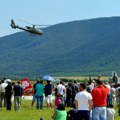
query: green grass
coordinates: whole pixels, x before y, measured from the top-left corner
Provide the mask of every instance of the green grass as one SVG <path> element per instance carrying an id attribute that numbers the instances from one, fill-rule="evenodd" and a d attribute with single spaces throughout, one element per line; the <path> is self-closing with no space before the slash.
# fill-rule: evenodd
<path id="1" fill-rule="evenodd" d="M 50 116 L 52 115 L 53 110 L 48 109 L 48 111 L 45 106 L 43 109 L 44 110 L 37 110 L 35 106 L 33 107 L 29 106 L 31 105 L 31 101 L 25 100 L 22 101 L 22 106 L 20 111 L 14 111 L 14 110 L 13 106 L 11 111 L 8 111 L 4 108 L 5 109 L 1 108 L 0 111 L 1 116 L 0 114 L 0 120 L 39 120 L 41 116 L 42 117 L 46 119 L 46 120 L 50 120 Z"/>
<path id="2" fill-rule="evenodd" d="M 36 107 L 36 102 L 32 108 L 31 105 L 31 101 L 29 100 L 22 100 L 22 104 L 21 109 L 20 111 L 14 111 L 14 107 L 13 107 L 14 105 L 12 104 L 12 109 L 11 111 L 7 111 L 6 108 L 0 108 L 0 120 L 40 120 L 40 116 L 41 117 L 45 120 L 51 120 L 51 116 L 53 115 L 54 109 L 48 109 L 46 108 L 46 104 L 44 104 L 44 106 L 42 110 L 37 110 Z M 71 108 L 66 108 L 66 110 L 68 110 Z"/>
<path id="3" fill-rule="evenodd" d="M 118 116 L 118 107 L 114 106 L 116 107 L 114 108 L 116 111 L 115 120 L 120 120 L 120 116 Z"/>
<path id="4" fill-rule="evenodd" d="M 45 120 L 51 120 L 51 117 L 54 111 L 53 109 L 47 109 L 46 106 L 45 102 L 44 105 L 43 110 L 37 110 L 35 106 L 36 106 L 36 102 L 34 106 L 35 107 L 31 107 L 31 101 L 29 100 L 24 100 L 23 98 L 22 103 L 21 111 L 14 111 L 13 105 L 14 106 L 13 104 L 12 106 L 12 110 L 10 111 L 8 111 L 4 108 L 0 108 L 0 120 L 40 120 L 40 116 L 41 117 Z M 115 107 L 116 113 L 116 115 L 115 120 L 120 120 L 120 116 L 118 116 L 117 109 L 119 108 Z M 67 111 L 72 108 L 66 108 Z"/>

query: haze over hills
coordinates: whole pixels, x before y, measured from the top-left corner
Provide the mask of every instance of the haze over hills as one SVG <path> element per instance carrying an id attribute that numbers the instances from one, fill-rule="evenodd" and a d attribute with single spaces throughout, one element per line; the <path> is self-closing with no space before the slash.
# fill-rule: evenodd
<path id="1" fill-rule="evenodd" d="M 45 74 L 49 74 L 55 76 L 62 75 L 60 76 L 67 75 L 95 75 L 99 74 L 106 75 L 111 75 L 111 71 L 117 71 L 119 76 L 120 70 L 120 17 L 112 17 L 108 18 L 100 18 L 85 20 L 75 21 L 57 24 L 43 29 L 45 34 L 42 36 L 36 36 L 26 32 L 21 32 L 13 34 L 0 38 L 0 76 L 21 77 L 31 77 L 35 78 Z"/>

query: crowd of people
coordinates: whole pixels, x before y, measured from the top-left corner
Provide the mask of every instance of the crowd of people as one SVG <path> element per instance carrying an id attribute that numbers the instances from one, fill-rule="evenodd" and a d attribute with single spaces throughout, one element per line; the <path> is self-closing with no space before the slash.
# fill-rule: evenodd
<path id="1" fill-rule="evenodd" d="M 47 84 L 42 87 L 39 87 L 39 89 L 37 89 L 39 82 L 35 83 L 34 88 L 35 92 L 33 96 L 33 99 L 32 104 L 35 99 L 34 100 L 34 95 L 36 95 L 37 102 L 39 101 L 39 104 L 37 103 L 36 109 L 42 109 L 42 107 L 38 107 L 38 105 L 44 105 L 43 104 L 43 94 L 45 94 L 45 99 L 47 106 L 47 108 L 51 108 L 54 106 L 54 112 L 52 118 L 55 120 L 114 120 L 115 115 L 115 111 L 114 109 L 115 103 L 117 103 L 118 109 L 118 114 L 120 117 L 120 86 L 115 76 L 113 76 L 113 81 L 111 85 L 110 86 L 109 81 L 104 82 L 99 74 L 98 78 L 89 81 L 88 84 L 84 83 L 77 84 L 76 81 L 68 83 L 68 85 L 66 85 L 61 81 L 57 84 L 58 85 L 53 87 L 53 86 L 50 81 L 47 81 Z M 52 104 L 52 100 L 53 90 L 55 94 L 55 99 L 54 104 L 53 106 Z M 74 108 L 67 112 L 65 111 L 65 107 L 71 107 Z M 39 96 L 39 99 L 38 101 L 37 90 L 42 92 L 41 96 Z M 39 83 L 42 84 L 43 86 L 43 83 Z M 42 96 L 42 101 L 41 98 Z"/>
<path id="2" fill-rule="evenodd" d="M 42 82 L 44 81 L 38 80 L 36 82 L 33 86 L 33 90 L 34 92 L 31 104 L 31 107 L 33 107 L 35 102 L 36 102 L 36 109 L 38 109 L 42 110 L 43 109 L 43 105 L 44 97 L 46 103 L 47 109 L 54 109 L 53 115 L 51 116 L 53 120 L 114 120 L 115 114 L 114 106 L 117 104 L 118 108 L 118 114 L 120 117 L 120 85 L 118 82 L 118 78 L 115 78 L 116 74 L 114 72 L 112 80 L 112 84 L 110 86 L 110 81 L 103 81 L 101 76 L 100 75 L 95 79 L 91 80 L 91 78 L 88 83 L 89 84 L 83 83 L 77 84 L 77 81 L 71 82 L 66 85 L 61 80 L 55 87 L 49 80 L 45 83 Z M 5 80 L 6 79 L 0 81 L 0 107 L 6 107 L 7 110 L 11 110 L 11 100 L 12 94 L 14 97 L 14 110 L 16 111 L 20 111 L 21 105 L 21 101 L 23 93 L 23 89 L 19 81 L 15 83 L 16 82 L 11 82 L 10 78 Z M 65 107 L 67 107 L 72 108 L 68 111 L 65 111 Z M 53 96 L 55 97 L 53 103 Z"/>
<path id="3" fill-rule="evenodd" d="M 6 107 L 6 110 L 11 110 L 12 105 L 12 101 L 11 100 L 13 95 L 14 97 L 14 107 L 15 111 L 20 111 L 21 103 L 22 96 L 23 92 L 23 90 L 22 86 L 21 86 L 19 81 L 17 82 L 16 83 L 11 81 L 11 79 L 5 79 L 4 77 L 4 79 L 0 81 L 0 108 L 5 107 Z"/>

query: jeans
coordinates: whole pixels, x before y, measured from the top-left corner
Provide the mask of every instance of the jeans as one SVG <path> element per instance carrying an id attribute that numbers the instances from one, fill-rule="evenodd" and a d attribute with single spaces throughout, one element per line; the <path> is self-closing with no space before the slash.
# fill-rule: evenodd
<path id="1" fill-rule="evenodd" d="M 37 96 L 36 94 L 37 104 L 36 108 L 38 109 L 42 109 L 43 107 L 43 96 Z"/>
<path id="2" fill-rule="evenodd" d="M 21 101 L 21 96 L 14 96 L 14 107 L 15 111 L 20 111 Z"/>
<path id="3" fill-rule="evenodd" d="M 66 100 L 65 96 L 61 95 L 61 101 L 64 105 Z"/>
<path id="4" fill-rule="evenodd" d="M 95 107 L 94 109 L 93 107 L 92 116 L 92 120 L 106 120 L 106 107 Z"/>
<path id="5" fill-rule="evenodd" d="M 112 103 L 112 99 L 110 94 L 108 94 L 107 97 L 107 107 L 109 107 Z"/>
<path id="6" fill-rule="evenodd" d="M 5 108 L 6 106 L 6 101 L 5 92 L 1 92 L 0 99 L 0 107 L 2 107 L 3 105 L 2 106 L 2 101 L 4 101 L 4 106 Z"/>

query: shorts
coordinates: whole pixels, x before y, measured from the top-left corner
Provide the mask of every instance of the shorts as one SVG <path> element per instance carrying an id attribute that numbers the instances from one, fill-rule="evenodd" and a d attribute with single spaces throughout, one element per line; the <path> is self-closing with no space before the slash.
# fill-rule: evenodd
<path id="1" fill-rule="evenodd" d="M 47 103 L 52 103 L 52 95 L 47 95 L 46 100 Z"/>

